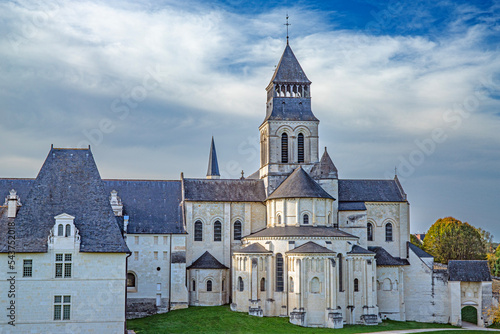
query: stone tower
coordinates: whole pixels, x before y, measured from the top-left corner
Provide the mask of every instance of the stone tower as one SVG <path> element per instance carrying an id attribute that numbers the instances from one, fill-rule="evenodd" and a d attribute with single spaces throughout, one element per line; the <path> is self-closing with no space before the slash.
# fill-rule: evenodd
<path id="1" fill-rule="evenodd" d="M 309 172 L 314 164 L 318 162 L 318 129 L 319 121 L 311 111 L 311 94 L 310 87 L 311 83 L 302 69 L 288 42 L 281 58 L 267 89 L 266 118 L 259 128 L 260 132 L 261 161 L 260 168 L 260 178 L 264 180 L 268 194 L 272 193 L 291 172 L 299 166 Z"/>

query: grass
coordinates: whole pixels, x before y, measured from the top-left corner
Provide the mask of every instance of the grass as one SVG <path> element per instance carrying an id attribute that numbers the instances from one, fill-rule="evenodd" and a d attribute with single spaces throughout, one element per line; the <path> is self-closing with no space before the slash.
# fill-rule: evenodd
<path id="1" fill-rule="evenodd" d="M 212 307 L 191 307 L 163 314 L 127 321 L 127 328 L 133 330 L 138 334 L 186 333 L 310 333 L 331 333 L 340 334 L 373 332 L 404 329 L 445 328 L 454 328 L 453 326 L 445 324 L 410 322 L 402 322 L 387 320 L 377 326 L 347 325 L 342 329 L 310 328 L 306 328 L 290 324 L 288 318 L 278 317 L 266 317 L 262 318 L 251 316 L 245 313 L 230 311 L 229 305 Z"/>

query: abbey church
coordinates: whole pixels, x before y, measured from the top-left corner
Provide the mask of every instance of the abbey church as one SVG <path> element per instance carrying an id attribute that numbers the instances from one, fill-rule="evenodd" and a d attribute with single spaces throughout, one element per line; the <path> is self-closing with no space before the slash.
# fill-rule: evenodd
<path id="1" fill-rule="evenodd" d="M 343 179 L 327 150 L 319 147 L 319 120 L 311 109 L 311 83 L 288 43 L 267 89 L 266 113 L 260 127 L 260 168 L 248 177 L 239 179 L 220 179 L 215 142 L 211 140 L 207 177 L 175 180 L 154 180 L 102 179 L 90 149 L 66 149 L 52 147 L 36 178 L 18 179 L 0 178 L 0 196 L 6 200 L 0 208 L 0 309 L 7 310 L 0 318 L 0 331 L 21 333 L 40 332 L 124 333 L 126 318 L 140 317 L 191 306 L 210 306 L 230 304 L 231 310 L 261 317 L 288 317 L 290 322 L 299 326 L 341 328 L 346 324 L 376 325 L 385 319 L 461 324 L 461 308 L 471 305 L 476 309 L 480 326 L 488 324 L 487 312 L 492 300 L 491 276 L 486 261 L 450 261 L 449 266 L 437 266 L 432 256 L 410 243 L 410 204 L 397 176 L 389 180 Z M 14 288 L 15 296 L 4 292 Z"/>

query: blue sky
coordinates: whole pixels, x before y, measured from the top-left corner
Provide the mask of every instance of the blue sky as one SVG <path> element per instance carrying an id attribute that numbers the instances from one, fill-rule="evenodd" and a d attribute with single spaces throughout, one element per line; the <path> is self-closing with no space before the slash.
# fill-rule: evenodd
<path id="1" fill-rule="evenodd" d="M 499 29 L 500 3 L 496 1 L 244 1 L 60 1 L 5 1 L 0 3 L 0 138 L 3 143 L 0 164 L 0 177 L 35 177 L 50 147 L 76 147 L 91 144 L 103 178 L 178 179 L 181 172 L 187 177 L 205 177 L 211 135 L 215 137 L 221 170 L 224 177 L 238 177 L 243 168 L 247 176 L 259 168 L 258 129 L 265 115 L 265 90 L 285 45 L 285 14 L 290 14 L 290 44 L 312 83 L 313 111 L 320 120 L 320 146 L 327 146 L 342 178 L 393 178 L 395 166 L 411 203 L 411 232 L 424 232 L 438 218 L 452 216 L 490 231 L 500 240 L 500 221 L 497 213 L 500 184 L 500 73 Z"/>

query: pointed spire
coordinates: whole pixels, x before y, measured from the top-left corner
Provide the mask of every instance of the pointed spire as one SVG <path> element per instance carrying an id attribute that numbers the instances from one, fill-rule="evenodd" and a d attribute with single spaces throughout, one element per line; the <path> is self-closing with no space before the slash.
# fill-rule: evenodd
<path id="1" fill-rule="evenodd" d="M 212 138 L 210 150 L 208 167 L 207 174 L 207 178 L 210 179 L 219 179 L 220 177 L 219 169 L 218 164 L 216 150 L 213 135 Z"/>
<path id="2" fill-rule="evenodd" d="M 295 83 L 310 84 L 311 82 L 307 77 L 291 48 L 290 45 L 287 44 L 277 67 L 271 80 L 271 82 L 276 83 Z"/>
<path id="3" fill-rule="evenodd" d="M 325 150 L 320 162 L 315 165 L 311 170 L 311 176 L 316 179 L 338 179 L 338 171 L 327 151 L 327 149 L 325 146 Z"/>

